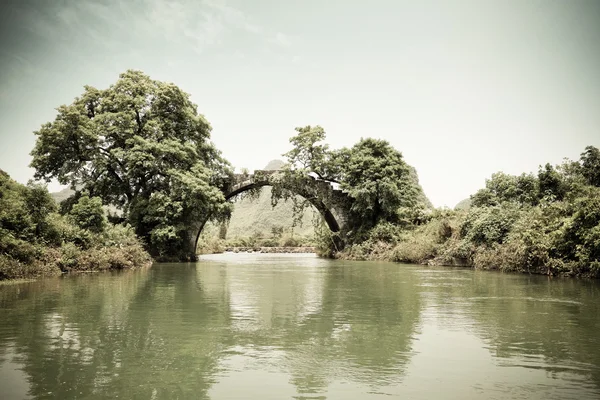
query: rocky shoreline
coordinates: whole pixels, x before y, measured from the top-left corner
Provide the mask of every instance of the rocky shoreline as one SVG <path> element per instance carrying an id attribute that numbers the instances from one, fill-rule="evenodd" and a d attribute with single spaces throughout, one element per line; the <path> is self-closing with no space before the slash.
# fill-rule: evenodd
<path id="1" fill-rule="evenodd" d="M 225 253 L 229 252 L 238 253 L 316 253 L 316 247 L 226 247 L 224 251 Z"/>

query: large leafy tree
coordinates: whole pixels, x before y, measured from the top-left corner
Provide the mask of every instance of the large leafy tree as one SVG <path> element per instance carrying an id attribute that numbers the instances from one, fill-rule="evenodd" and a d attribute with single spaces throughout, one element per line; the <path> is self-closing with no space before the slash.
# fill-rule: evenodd
<path id="1" fill-rule="evenodd" d="M 357 225 L 363 230 L 367 230 L 381 222 L 398 222 L 402 215 L 403 209 L 416 207 L 419 201 L 420 187 L 414 182 L 410 166 L 404 160 L 402 154 L 390 145 L 387 141 L 369 138 L 361 140 L 350 148 L 344 148 L 338 151 L 334 158 L 338 166 L 339 178 L 342 187 L 354 200 L 351 210 L 355 219 L 361 222 Z"/>
<path id="2" fill-rule="evenodd" d="M 418 183 L 415 172 L 404 160 L 402 154 L 390 145 L 387 141 L 369 138 L 362 139 L 352 147 L 332 150 L 324 142 L 325 132 L 321 126 L 308 126 L 295 129 L 298 133 L 289 140 L 294 148 L 284 155 L 288 158 L 288 171 L 297 174 L 307 175 L 311 174 L 319 179 L 339 185 L 352 198 L 350 228 L 350 240 L 357 241 L 363 240 L 369 230 L 381 222 L 399 222 L 403 217 L 407 209 L 414 209 L 420 206 L 427 206 L 428 202 Z"/>
<path id="3" fill-rule="evenodd" d="M 231 178 L 232 172 L 230 166 L 210 141 L 211 126 L 190 100 L 189 95 L 173 84 L 153 80 L 141 72 L 130 70 L 120 75 L 117 82 L 104 91 L 86 85 L 83 94 L 71 104 L 60 106 L 55 120 L 42 126 L 37 135 L 31 166 L 36 169 L 36 178 L 48 180 L 55 178 L 61 183 L 101 198 L 104 204 L 111 204 L 120 208 L 126 221 L 132 224 L 154 254 L 161 257 L 191 256 L 194 249 L 189 248 L 190 224 L 207 215 L 224 218 L 230 210 L 221 190 Z"/>

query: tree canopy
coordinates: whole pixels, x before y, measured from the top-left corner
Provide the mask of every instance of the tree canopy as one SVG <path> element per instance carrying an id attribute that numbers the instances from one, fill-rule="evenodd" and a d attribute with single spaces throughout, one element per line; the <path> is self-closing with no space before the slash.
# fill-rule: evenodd
<path id="1" fill-rule="evenodd" d="M 221 219 L 229 214 L 230 208 L 221 190 L 231 178 L 232 172 L 229 164 L 210 141 L 211 126 L 190 100 L 189 95 L 173 84 L 154 80 L 139 71 L 129 70 L 119 76 L 118 82 L 103 90 L 86 85 L 83 94 L 71 104 L 59 106 L 56 120 L 45 124 L 36 133 L 37 141 L 32 153 L 33 159 L 31 165 L 36 170 L 35 178 L 48 180 L 55 178 L 62 184 L 68 184 L 74 189 L 87 191 L 90 197 L 99 196 L 105 204 L 111 204 L 121 208 L 125 219 L 149 245 L 155 255 L 164 257 L 189 255 L 193 250 L 186 247 L 189 224 L 206 215 Z"/>
<path id="2" fill-rule="evenodd" d="M 600 149 L 596 147 L 592 146 L 587 146 L 584 151 L 581 155 L 581 165 L 582 173 L 585 177 L 590 185 L 600 187 Z"/>
<path id="3" fill-rule="evenodd" d="M 323 142 L 326 136 L 323 128 L 319 126 L 296 127 L 297 134 L 290 139 L 293 149 L 283 155 L 288 159 L 288 173 L 307 175 L 311 174 L 319 179 L 337 184 L 352 198 L 350 229 L 350 240 L 358 240 L 377 224 L 385 222 L 397 223 L 405 217 L 406 210 L 426 206 L 428 202 L 419 185 L 414 170 L 405 162 L 401 153 L 384 140 L 370 138 L 362 139 L 352 147 L 330 150 L 328 145 Z"/>

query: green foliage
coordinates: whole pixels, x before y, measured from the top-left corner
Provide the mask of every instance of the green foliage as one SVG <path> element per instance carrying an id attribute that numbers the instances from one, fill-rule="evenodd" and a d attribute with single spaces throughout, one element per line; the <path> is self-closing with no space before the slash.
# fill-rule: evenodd
<path id="1" fill-rule="evenodd" d="M 48 215 L 46 220 L 47 224 L 47 228 L 44 232 L 42 236 L 48 246 L 60 246 L 63 242 L 72 243 L 83 249 L 87 249 L 93 245 L 94 235 L 91 231 L 83 229 L 73 222 L 70 216 L 53 213 Z M 107 228 L 111 225 L 104 225 Z"/>
<path id="2" fill-rule="evenodd" d="M 39 233 L 40 229 L 42 229 L 46 218 L 49 214 L 57 210 L 56 204 L 48 192 L 45 186 L 30 181 L 27 186 L 27 188 L 22 192 L 23 194 L 27 209 L 30 215 L 31 220 L 36 226 L 36 233 Z"/>
<path id="3" fill-rule="evenodd" d="M 352 243 L 359 243 L 367 239 L 371 230 L 381 223 L 410 224 L 423 218 L 422 211 L 429 205 L 419 185 L 415 170 L 404 161 L 402 154 L 391 146 L 387 141 L 369 138 L 361 140 L 350 148 L 344 148 L 337 150 L 330 150 L 327 144 L 322 144 L 325 138 L 325 131 L 319 126 L 313 127 L 307 126 L 302 128 L 296 128 L 297 134 L 290 139 L 294 148 L 284 155 L 288 158 L 286 181 L 290 181 L 295 177 L 316 176 L 320 180 L 340 185 L 340 189 L 347 193 L 351 200 L 347 239 Z M 285 190 L 273 191 L 276 198 L 289 196 Z M 305 204 L 301 203 L 297 210 L 302 210 Z"/>
<path id="4" fill-rule="evenodd" d="M 403 230 L 397 224 L 393 224 L 389 222 L 381 222 L 372 229 L 369 233 L 368 240 L 373 241 L 380 241 L 389 243 L 394 244 L 400 241 Z"/>
<path id="5" fill-rule="evenodd" d="M 103 232 L 107 223 L 102 206 L 102 200 L 98 197 L 94 197 L 90 198 L 87 194 L 79 198 L 77 202 L 72 207 L 69 213 L 69 215 L 74 223 L 82 229 L 85 229 L 95 233 Z"/>
<path id="6" fill-rule="evenodd" d="M 400 240 L 385 234 L 391 228 L 371 230 L 371 237 L 360 244 L 347 249 L 340 257 L 366 259 L 387 259 L 402 262 L 471 266 L 475 268 L 540 274 L 600 277 L 600 188 L 594 185 L 594 169 L 598 149 L 588 146 L 578 163 L 568 161 L 557 167 L 547 164 L 539 169 L 537 177 L 530 174 L 518 176 L 496 173 L 486 182 L 486 186 L 471 197 L 472 205 L 466 210 L 437 210 L 426 215 L 421 225 L 413 224 L 414 229 L 401 231 Z M 391 251 L 381 253 L 382 244 L 374 246 L 374 236 L 388 244 L 397 243 Z"/>
<path id="7" fill-rule="evenodd" d="M 474 208 L 467 216 L 460 229 L 461 236 L 465 239 L 477 245 L 485 245 L 490 246 L 496 243 L 499 244 L 503 243 L 511 229 L 513 224 L 520 214 L 517 208 L 509 206 L 503 207 L 493 206 L 482 208 Z"/>
<path id="8" fill-rule="evenodd" d="M 220 190 L 231 180 L 232 170 L 209 140 L 211 127 L 186 94 L 173 84 L 155 81 L 138 71 L 130 70 L 121 75 L 116 83 L 104 90 L 86 86 L 83 94 L 70 105 L 60 106 L 55 120 L 42 126 L 37 135 L 31 166 L 36 169 L 36 178 L 50 179 L 55 178 L 61 183 L 87 191 L 90 197 L 100 196 L 103 203 L 116 206 L 124 210 L 124 217 L 155 253 L 189 257 L 188 227 L 200 216 L 210 215 L 222 219 L 229 214 L 229 206 Z"/>
<path id="9" fill-rule="evenodd" d="M 540 167 L 538 174 L 539 186 L 539 197 L 548 197 L 557 200 L 561 200 L 564 198 L 566 191 L 564 180 L 560 173 L 551 165 L 548 162 L 544 167 Z"/>
<path id="10" fill-rule="evenodd" d="M 45 275 L 52 275 L 75 270 L 94 270 L 110 268 L 128 268 L 150 264 L 150 257 L 145 251 L 131 228 L 113 226 L 105 221 L 101 203 L 98 198 L 83 196 L 74 205 L 69 215 L 61 215 L 56 212 L 57 207 L 44 186 L 30 183 L 26 186 L 17 183 L 0 170 L 0 280 L 5 279 L 30 278 Z"/>
<path id="11" fill-rule="evenodd" d="M 27 186 L 20 185 L 11 179 L 5 172 L 0 170 L 0 230 L 10 231 L 17 238 L 24 240 L 31 240 L 40 234 L 45 227 L 45 219 L 48 214 L 56 210 L 56 205 L 44 187 L 30 182 Z"/>
<path id="12" fill-rule="evenodd" d="M 140 244 L 139 240 L 136 236 L 134 231 L 132 227 L 128 225 L 117 225 L 107 224 L 107 226 L 99 237 L 100 243 L 103 246 L 109 247 L 130 246 L 135 246 Z"/>
<path id="13" fill-rule="evenodd" d="M 362 139 L 350 149 L 343 149 L 335 156 L 340 170 L 339 179 L 342 187 L 354 200 L 351 209 L 357 230 L 362 231 L 369 230 L 380 222 L 398 222 L 400 218 L 397 210 L 401 207 L 415 207 L 418 190 L 410 178 L 410 169 L 403 159 L 401 153 L 396 150 L 386 141 L 367 138 L 369 139 Z"/>
<path id="14" fill-rule="evenodd" d="M 251 235 L 244 237 L 234 237 L 220 242 L 221 246 L 230 247 L 255 248 L 266 247 L 310 247 L 314 245 L 314 241 L 313 237 L 285 234 L 281 236 L 272 236 L 266 237 L 257 232 Z M 205 247 L 213 247 L 215 246 L 210 244 L 214 241 L 214 238 L 210 238 L 202 245 Z"/>
<path id="15" fill-rule="evenodd" d="M 427 236 L 423 235 L 415 235 L 395 246 L 392 251 L 391 256 L 391 261 L 406 263 L 411 263 L 422 264 L 435 257 L 439 246 Z"/>
<path id="16" fill-rule="evenodd" d="M 600 149 L 592 146 L 587 146 L 584 151 L 581 155 L 581 171 L 582 175 L 586 178 L 588 183 L 593 186 L 600 187 Z"/>
<path id="17" fill-rule="evenodd" d="M 339 249 L 336 248 L 336 242 L 335 237 L 336 233 L 333 233 L 322 219 L 317 220 L 319 221 L 315 221 L 314 230 L 314 242 L 316 250 L 317 255 L 322 257 L 333 258 Z"/>
<path id="18" fill-rule="evenodd" d="M 580 261 L 584 266 L 594 264 L 600 261 L 600 188 L 592 187 L 588 191 L 588 196 L 582 197 L 576 200 L 574 206 L 574 212 L 567 224 L 565 226 L 563 238 L 564 244 L 562 247 L 571 250 L 565 253 L 573 259 Z"/>
<path id="19" fill-rule="evenodd" d="M 322 179 L 330 180 L 336 173 L 336 169 L 337 165 L 332 160 L 334 154 L 329 151 L 329 145 L 320 143 L 326 138 L 325 130 L 319 126 L 312 127 L 308 126 L 295 128 L 298 134 L 290 138 L 290 142 L 293 146 L 293 149 L 283 155 L 288 158 L 289 162 L 288 168 L 292 168 L 296 171 L 306 173 L 315 173 Z"/>
<path id="20" fill-rule="evenodd" d="M 594 159 L 597 149 L 588 145 L 579 162 L 566 162 L 557 167 L 547 164 L 540 168 L 537 179 L 538 197 L 536 203 L 523 202 L 519 192 L 515 191 L 500 202 L 471 210 L 461 227 L 461 238 L 451 246 L 447 245 L 440 251 L 439 259 L 446 260 L 462 250 L 472 265 L 476 268 L 556 275 L 571 275 L 600 277 L 600 272 L 597 268 L 600 257 L 600 190 L 592 185 Z"/>
<path id="21" fill-rule="evenodd" d="M 464 218 L 464 213 L 445 209 L 438 209 L 430 214 L 428 222 L 422 225 L 416 227 L 413 231 L 405 232 L 398 243 L 393 249 L 390 255 L 392 261 L 423 264 L 433 259 L 440 253 L 444 244 L 459 236 L 460 227 Z"/>
<path id="22" fill-rule="evenodd" d="M 476 207 L 487 206 L 495 206 L 507 202 L 515 202 L 521 204 L 526 204 L 535 205 L 538 200 L 538 182 L 535 176 L 531 174 L 523 174 L 519 176 L 510 175 L 499 172 L 492 175 L 491 179 L 486 180 L 486 187 L 480 190 L 471 197 L 471 202 L 470 206 Z"/>

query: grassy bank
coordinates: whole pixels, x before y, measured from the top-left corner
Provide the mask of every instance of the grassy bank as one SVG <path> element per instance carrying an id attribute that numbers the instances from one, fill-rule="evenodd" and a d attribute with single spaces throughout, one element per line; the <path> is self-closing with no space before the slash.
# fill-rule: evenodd
<path id="1" fill-rule="evenodd" d="M 97 271 L 140 267 L 150 265 L 151 259 L 134 233 L 131 228 L 112 224 L 106 221 L 100 199 L 83 196 L 60 214 L 56 203 L 50 196 L 45 187 L 31 183 L 27 185 L 22 185 L 14 181 L 4 172 L 0 170 L 0 280 L 28 279 L 70 272 Z"/>

